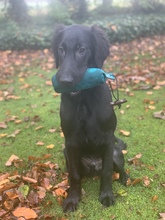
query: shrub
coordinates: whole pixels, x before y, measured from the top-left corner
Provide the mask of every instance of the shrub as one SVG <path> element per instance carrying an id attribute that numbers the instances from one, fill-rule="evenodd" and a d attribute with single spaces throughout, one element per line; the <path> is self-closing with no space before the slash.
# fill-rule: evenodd
<path id="1" fill-rule="evenodd" d="M 156 35 L 165 34 L 165 15 L 154 15 L 150 15 L 142 16 L 129 16 L 131 15 L 123 16 L 116 16 L 110 17 L 106 19 L 97 21 L 87 21 L 86 24 L 91 26 L 92 24 L 96 24 L 102 27 L 107 33 L 110 39 L 111 43 L 117 42 L 130 41 L 136 38 L 151 36 Z M 15 49 L 19 50 L 24 49 L 40 49 L 49 48 L 51 45 L 51 40 L 53 35 L 54 29 L 54 25 L 51 23 L 46 23 L 38 25 L 36 24 L 30 25 L 32 26 L 22 27 L 18 26 L 16 23 L 9 21 L 0 21 L 0 50 L 11 50 Z"/>
<path id="2" fill-rule="evenodd" d="M 25 49 L 42 49 L 50 47 L 50 40 L 52 37 L 53 33 L 53 29 L 49 27 L 49 28 L 45 26 L 46 27 L 39 28 L 41 27 L 28 26 L 30 27 L 21 27 L 19 26 L 15 23 L 10 21 L 2 24 L 0 24 L 1 33 L 0 31 L 0 50 L 10 50 L 14 49 L 18 50 Z"/>
<path id="3" fill-rule="evenodd" d="M 130 41 L 136 38 L 144 37 L 162 34 L 165 34 L 165 15 L 160 15 L 134 16 L 129 15 L 125 16 L 120 16 L 120 18 L 115 18 L 114 20 L 109 18 L 105 20 L 96 22 L 94 23 L 102 27 L 107 33 L 109 37 L 111 42 L 117 42 Z M 88 20 L 88 24 L 90 23 Z"/>

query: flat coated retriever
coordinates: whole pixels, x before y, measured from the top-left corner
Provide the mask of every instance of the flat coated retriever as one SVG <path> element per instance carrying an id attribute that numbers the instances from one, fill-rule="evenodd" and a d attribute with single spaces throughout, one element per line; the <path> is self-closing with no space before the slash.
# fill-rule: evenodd
<path id="1" fill-rule="evenodd" d="M 126 186 L 127 179 L 127 175 L 124 170 L 124 158 L 122 152 L 125 145 L 122 141 L 114 136 L 117 120 L 113 108 L 110 103 L 112 100 L 108 85 L 105 83 L 95 87 L 77 92 L 67 93 L 63 93 L 61 96 L 61 105 L 60 109 L 61 125 L 65 138 L 65 148 L 64 152 L 69 173 L 70 187 L 68 196 L 63 204 L 63 208 L 64 212 L 69 211 L 75 211 L 81 198 L 81 180 L 84 175 L 96 175 L 100 174 L 101 178 L 99 201 L 105 206 L 107 207 L 114 204 L 115 200 L 112 190 L 112 178 L 113 170 L 120 174 L 119 181 Z M 97 26 L 88 27 L 79 25 L 72 25 L 70 26 L 59 26 L 56 30 L 53 42 L 53 50 L 56 62 L 56 67 L 59 68 L 56 76 L 59 83 L 65 86 L 73 86 L 79 83 L 87 69 L 88 68 L 102 68 L 103 63 L 109 54 L 109 42 L 104 32 Z"/>

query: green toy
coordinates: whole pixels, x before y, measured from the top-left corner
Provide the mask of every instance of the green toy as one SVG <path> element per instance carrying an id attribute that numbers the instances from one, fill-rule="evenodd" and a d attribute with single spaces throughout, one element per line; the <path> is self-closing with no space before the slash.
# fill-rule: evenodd
<path id="1" fill-rule="evenodd" d="M 52 83 L 55 91 L 58 93 L 67 93 L 76 92 L 78 91 L 87 89 L 92 88 L 106 82 L 106 78 L 107 79 L 115 80 L 115 76 L 111 73 L 105 73 L 102 69 L 96 68 L 88 68 L 84 75 L 82 79 L 77 85 L 73 86 L 66 86 L 62 85 L 57 81 L 56 76 L 57 75 L 53 75 L 52 79 Z"/>

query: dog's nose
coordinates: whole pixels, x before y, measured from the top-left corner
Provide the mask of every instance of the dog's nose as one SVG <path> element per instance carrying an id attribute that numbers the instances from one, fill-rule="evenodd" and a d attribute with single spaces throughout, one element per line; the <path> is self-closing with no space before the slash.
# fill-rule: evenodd
<path id="1" fill-rule="evenodd" d="M 72 80 L 65 79 L 61 79 L 63 80 L 60 80 L 60 84 L 66 86 L 71 86 L 72 84 Z"/>

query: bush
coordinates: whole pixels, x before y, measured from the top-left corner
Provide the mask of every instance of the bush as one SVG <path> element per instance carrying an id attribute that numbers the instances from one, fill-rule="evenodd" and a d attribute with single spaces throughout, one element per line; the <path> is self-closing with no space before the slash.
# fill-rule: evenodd
<path id="1" fill-rule="evenodd" d="M 92 24 L 96 24 L 102 27 L 107 33 L 110 39 L 111 43 L 117 42 L 130 41 L 136 38 L 145 37 L 156 35 L 165 34 L 165 15 L 131 16 L 114 16 L 110 18 L 102 20 L 96 21 L 89 21 L 85 23 L 91 26 Z M 19 27 L 16 23 L 9 21 L 0 21 L 0 50 L 12 50 L 17 49 L 15 50 L 28 49 L 39 49 L 50 48 L 51 44 L 51 40 L 53 35 L 54 29 L 54 25 L 50 23 L 47 25 L 43 24 L 41 25 L 34 24 L 30 26 L 26 27 Z"/>
<path id="2" fill-rule="evenodd" d="M 15 50 L 28 49 L 40 49 L 49 48 L 50 46 L 51 40 L 53 33 L 53 28 L 47 27 L 46 26 L 41 28 L 36 26 L 22 27 L 19 26 L 15 23 L 10 21 L 2 24 L 0 24 L 1 33 L 0 31 L 0 50 L 10 50 L 17 49 Z"/>
<path id="3" fill-rule="evenodd" d="M 136 38 L 151 36 L 156 35 L 160 35 L 165 34 L 165 15 L 160 15 L 137 16 L 133 16 L 130 15 L 126 16 L 120 16 L 120 18 L 116 17 L 116 19 L 113 19 L 109 18 L 105 20 L 96 22 L 95 23 L 103 28 L 107 33 L 110 39 L 111 43 L 117 42 L 121 42 L 125 41 L 127 42 L 132 40 Z M 92 24 L 88 20 L 88 24 Z"/>

